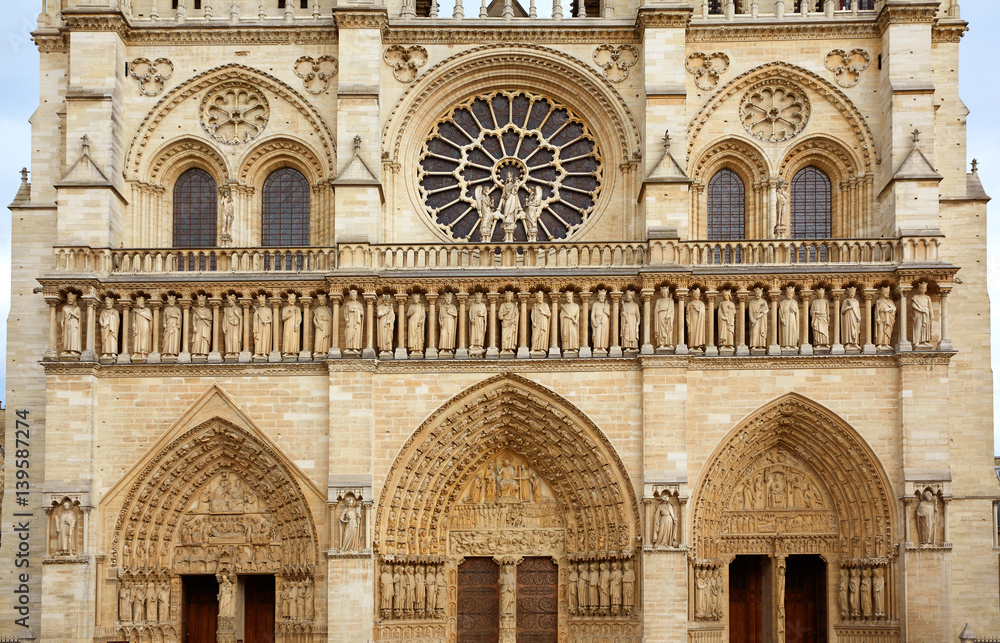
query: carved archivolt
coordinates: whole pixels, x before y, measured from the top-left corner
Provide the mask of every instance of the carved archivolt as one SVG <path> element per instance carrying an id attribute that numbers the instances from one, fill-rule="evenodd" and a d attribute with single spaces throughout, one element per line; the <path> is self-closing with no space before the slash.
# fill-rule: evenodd
<path id="1" fill-rule="evenodd" d="M 741 423 L 719 446 L 705 466 L 693 507 L 693 532 L 697 559 L 713 559 L 732 554 L 815 553 L 845 560 L 884 561 L 894 556 L 894 512 L 890 485 L 877 458 L 854 430 L 831 412 L 798 395 L 791 394 L 770 403 Z"/>
<path id="2" fill-rule="evenodd" d="M 432 414 L 405 444 L 390 470 L 380 495 L 374 549 L 384 556 L 428 556 L 476 554 L 496 547 L 503 540 L 522 553 L 537 551 L 592 557 L 622 555 L 635 550 L 638 534 L 638 505 L 624 466 L 601 431 L 571 404 L 546 389 L 517 375 L 502 375 L 484 381 L 461 394 Z"/>
<path id="3" fill-rule="evenodd" d="M 873 136 L 864 116 L 843 91 L 809 70 L 785 62 L 772 62 L 752 69 L 740 75 L 719 89 L 694 117 L 690 123 L 687 154 L 689 161 L 698 145 L 699 135 L 709 122 L 713 114 L 726 102 L 735 96 L 742 96 L 755 88 L 762 87 L 770 83 L 780 83 L 786 87 L 796 87 L 814 92 L 826 99 L 843 115 L 854 134 L 857 146 L 862 156 L 865 170 L 871 172 L 880 159 Z"/>
<path id="4" fill-rule="evenodd" d="M 331 55 L 323 55 L 316 58 L 305 56 L 298 58 L 293 65 L 293 70 L 296 75 L 303 80 L 303 87 L 312 94 L 321 94 L 329 88 L 329 80 L 337 74 L 339 68 L 337 59 Z"/>
<path id="5" fill-rule="evenodd" d="M 839 142 L 821 135 L 808 137 L 797 143 L 786 153 L 778 168 L 777 176 L 790 182 L 796 172 L 809 165 L 815 165 L 824 171 L 834 183 L 860 177 L 863 173 L 859 161 L 851 150 Z"/>
<path id="6" fill-rule="evenodd" d="M 868 68 L 871 62 L 871 56 L 866 49 L 856 48 L 849 51 L 841 49 L 835 49 L 828 53 L 825 62 L 826 68 L 835 73 L 837 84 L 846 89 L 857 85 L 861 78 L 862 73 Z"/>
<path id="7" fill-rule="evenodd" d="M 148 179 L 151 184 L 158 185 L 165 185 L 171 183 L 173 179 L 189 167 L 198 166 L 205 168 L 221 183 L 232 176 L 229 165 L 225 158 L 212 143 L 194 138 L 185 138 L 170 142 L 152 155 L 153 161 L 150 166 Z"/>
<path id="8" fill-rule="evenodd" d="M 694 77 L 696 86 L 703 90 L 711 90 L 717 86 L 722 74 L 728 70 L 730 65 L 730 57 L 723 52 L 694 52 L 688 56 L 685 67 Z"/>
<path id="9" fill-rule="evenodd" d="M 604 77 L 613 82 L 623 82 L 628 76 L 629 68 L 635 65 L 639 58 L 638 50 L 633 46 L 628 44 L 622 45 L 609 45 L 605 44 L 597 47 L 593 53 L 594 62 L 602 68 Z"/>
<path id="10" fill-rule="evenodd" d="M 128 65 L 130 75 L 138 81 L 140 91 L 147 96 L 154 96 L 159 94 L 164 88 L 166 81 L 171 77 L 174 70 L 172 62 L 165 58 L 159 58 L 154 61 L 144 58 L 137 58 Z"/>
<path id="11" fill-rule="evenodd" d="M 692 178 L 697 182 L 706 184 L 717 171 L 724 167 L 731 167 L 746 181 L 748 185 L 768 179 L 771 173 L 766 154 L 761 150 L 755 142 L 741 138 L 727 138 L 711 146 L 699 156 L 693 167 Z"/>
<path id="12" fill-rule="evenodd" d="M 240 183 L 247 185 L 260 185 L 263 179 L 276 162 L 291 165 L 303 171 L 303 173 L 313 184 L 329 176 L 320 157 L 306 143 L 283 136 L 279 138 L 266 139 L 255 146 L 242 162 L 237 175 Z"/>
<path id="13" fill-rule="evenodd" d="M 406 47 L 399 45 L 392 45 L 384 51 L 384 60 L 393 70 L 393 74 L 397 81 L 405 83 L 411 82 L 417 77 L 419 68 L 426 64 L 428 57 L 427 51 L 424 47 L 417 45 Z"/>

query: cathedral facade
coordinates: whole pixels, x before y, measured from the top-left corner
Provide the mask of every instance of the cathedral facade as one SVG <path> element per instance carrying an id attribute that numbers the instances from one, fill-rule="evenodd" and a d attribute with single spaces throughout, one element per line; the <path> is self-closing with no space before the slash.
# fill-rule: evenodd
<path id="1" fill-rule="evenodd" d="M 985 241 L 987 197 L 966 158 L 966 110 L 958 95 L 959 43 L 966 29 L 957 0 L 486 0 L 478 5 L 421 0 L 46 0 L 33 35 L 41 54 L 39 107 L 32 118 L 32 164 L 13 203 L 13 305 L 8 327 L 8 406 L 2 572 L 4 628 L 45 641 L 176 643 L 346 642 L 493 643 L 953 642 L 966 622 L 981 634 L 1000 631 L 1000 602 Z"/>

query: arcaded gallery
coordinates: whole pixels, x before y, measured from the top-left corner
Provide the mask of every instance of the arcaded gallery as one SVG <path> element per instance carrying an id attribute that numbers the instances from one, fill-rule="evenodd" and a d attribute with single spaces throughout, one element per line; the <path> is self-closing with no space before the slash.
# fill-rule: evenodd
<path id="1" fill-rule="evenodd" d="M 32 123 L 31 164 L 13 201 L 13 306 L 9 329 L 2 593 L 2 633 L 22 640 L 82 643 L 940 643 L 1000 633 L 1000 575 L 985 245 L 987 197 L 966 148 L 966 109 L 958 94 L 959 47 L 968 28 L 954 0 L 385 0 L 46 0 L 32 36 L 40 52 L 40 99 Z"/>

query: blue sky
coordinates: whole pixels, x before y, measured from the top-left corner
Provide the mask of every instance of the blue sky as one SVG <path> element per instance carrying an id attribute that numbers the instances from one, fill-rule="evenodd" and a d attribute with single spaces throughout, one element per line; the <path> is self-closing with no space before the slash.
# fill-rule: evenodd
<path id="1" fill-rule="evenodd" d="M 993 39 L 1000 38 L 1000 11 L 993 0 L 966 0 L 962 4 L 962 17 L 970 23 L 971 29 L 961 43 L 961 96 L 971 112 L 968 122 L 968 159 L 977 158 L 980 162 L 980 177 L 988 194 L 999 198 L 989 206 L 989 292 L 992 304 L 992 337 L 1000 337 L 1000 312 L 997 305 L 1000 300 L 1000 224 L 995 215 L 1000 203 L 1000 120 L 995 117 L 1000 101 L 1000 82 Z M 5 3 L 5 17 L 0 28 L 0 130 L 7 152 L 0 156 L 0 203 L 6 205 L 13 199 L 19 184 L 21 167 L 30 165 L 30 129 L 28 121 L 38 102 L 38 53 L 30 39 L 41 1 Z M 0 318 L 7 319 L 10 303 L 10 264 L 11 220 L 9 213 L 0 217 Z M 0 370 L 6 365 L 6 324 L 0 326 Z M 1000 351 L 994 344 L 993 353 L 994 374 L 1000 369 Z M 0 374 L 4 400 L 6 396 L 6 377 Z M 995 420 L 995 434 L 1000 438 L 1000 421 Z"/>

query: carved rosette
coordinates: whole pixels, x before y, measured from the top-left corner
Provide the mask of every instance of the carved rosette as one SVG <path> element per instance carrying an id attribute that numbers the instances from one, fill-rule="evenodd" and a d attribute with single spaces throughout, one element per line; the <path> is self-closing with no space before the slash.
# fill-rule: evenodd
<path id="1" fill-rule="evenodd" d="M 331 55 L 323 55 L 316 58 L 305 56 L 298 58 L 293 65 L 293 70 L 296 75 L 303 80 L 303 87 L 312 94 L 321 94 L 329 88 L 329 80 L 337 74 L 339 67 L 337 59 Z"/>
<path id="2" fill-rule="evenodd" d="M 201 104 L 201 123 L 204 130 L 215 140 L 221 143 L 233 145 L 250 142 L 260 136 L 267 124 L 270 115 L 268 101 L 260 91 L 242 83 L 224 83 L 207 93 Z"/>
<path id="3" fill-rule="evenodd" d="M 418 183 L 420 194 L 433 221 L 452 239 L 479 242 L 501 241 L 504 237 L 504 227 L 489 220 L 495 216 L 498 223 L 506 218 L 514 241 L 527 241 L 532 210 L 537 218 L 537 240 L 566 239 L 587 221 L 595 206 L 603 184 L 603 161 L 596 139 L 582 119 L 568 108 L 546 97 L 522 92 L 501 91 L 478 96 L 450 110 L 435 126 L 420 155 L 418 169 Z M 503 183 L 513 181 L 516 193 L 506 195 Z M 539 199 L 533 211 L 528 202 L 534 198 Z M 483 196 L 477 202 L 477 192 Z"/>
<path id="4" fill-rule="evenodd" d="M 687 71 L 693 75 L 696 86 L 704 91 L 712 90 L 718 85 L 721 75 L 729 69 L 730 59 L 728 55 L 722 52 L 694 52 L 688 56 L 685 64 Z"/>
<path id="5" fill-rule="evenodd" d="M 138 83 L 141 93 L 147 96 L 156 96 L 164 89 L 166 81 L 171 77 L 174 70 L 173 64 L 169 59 L 161 58 L 151 61 L 145 58 L 137 58 L 128 64 L 129 73 Z"/>
<path id="6" fill-rule="evenodd" d="M 748 89 L 740 108 L 740 119 L 748 133 L 761 141 L 775 143 L 786 141 L 798 134 L 804 129 L 810 116 L 811 106 L 803 90 L 795 84 L 777 79 L 770 79 Z"/>
<path id="7" fill-rule="evenodd" d="M 629 68 L 635 65 L 639 58 L 638 50 L 633 45 L 609 45 L 605 44 L 597 47 L 594 52 L 593 57 L 596 64 L 602 68 L 604 77 L 613 82 L 621 82 L 628 78 Z"/>
<path id="8" fill-rule="evenodd" d="M 841 49 L 835 49 L 829 52 L 825 61 L 826 68 L 835 74 L 838 85 L 845 88 L 854 87 L 860 81 L 862 74 L 869 66 L 871 62 L 871 56 L 866 49 L 856 48 L 849 51 Z"/>
<path id="9" fill-rule="evenodd" d="M 417 45 L 406 47 L 399 45 L 393 45 L 384 50 L 384 60 L 393 70 L 393 74 L 397 81 L 405 83 L 410 83 L 417 77 L 419 68 L 426 64 L 428 57 L 427 51 L 424 47 Z"/>

